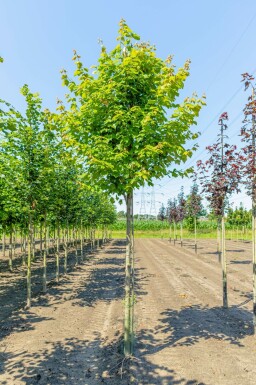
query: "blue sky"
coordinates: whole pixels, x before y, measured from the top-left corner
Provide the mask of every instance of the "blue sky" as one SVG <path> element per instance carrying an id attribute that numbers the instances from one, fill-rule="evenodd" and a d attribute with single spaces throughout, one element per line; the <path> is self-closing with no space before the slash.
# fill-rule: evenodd
<path id="1" fill-rule="evenodd" d="M 59 72 L 62 67 L 73 73 L 72 58 L 74 48 L 81 54 L 85 66 L 96 64 L 100 48 L 97 42 L 99 37 L 110 50 L 115 45 L 119 19 L 124 18 L 132 29 L 139 34 L 141 38 L 156 45 L 158 56 L 165 58 L 170 54 L 174 54 L 174 61 L 177 67 L 181 66 L 187 58 L 191 59 L 191 74 L 181 95 L 190 95 L 194 90 L 200 95 L 205 92 L 207 97 L 207 103 L 198 120 L 198 128 L 202 134 L 198 140 L 199 149 L 188 164 L 193 166 L 197 159 L 205 159 L 206 155 L 204 148 L 216 139 L 218 127 L 218 115 L 225 110 L 229 113 L 230 123 L 228 133 L 233 143 L 239 143 L 238 134 L 242 118 L 242 109 L 247 97 L 240 82 L 242 73 L 256 71 L 256 0 L 180 0 L 141 0 L 124 2 L 113 0 L 84 1 L 80 0 L 65 1 L 33 0 L 0 0 L 1 21 L 0 26 L 0 55 L 6 60 L 0 67 L 0 98 L 10 101 L 19 109 L 24 109 L 24 103 L 19 91 L 24 82 L 28 84 L 32 91 L 38 91 L 42 97 L 46 107 L 54 109 L 57 97 L 64 98 L 65 90 L 61 85 Z M 179 188 L 183 185 L 186 193 L 189 192 L 190 180 L 174 180 L 165 178 L 157 182 L 155 187 L 157 206 L 179 192 Z M 232 198 L 235 205 L 242 201 L 249 207 L 249 199 L 243 193 Z M 135 212 L 139 212 L 140 192 L 136 196 Z M 150 189 L 146 189 L 147 199 L 150 203 Z"/>

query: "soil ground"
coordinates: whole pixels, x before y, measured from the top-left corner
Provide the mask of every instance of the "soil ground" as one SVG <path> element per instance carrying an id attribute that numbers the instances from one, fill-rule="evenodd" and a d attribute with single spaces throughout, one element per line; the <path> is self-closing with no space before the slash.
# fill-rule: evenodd
<path id="1" fill-rule="evenodd" d="M 121 344 L 123 324 L 124 241 L 114 240 L 97 253 L 87 255 L 86 262 L 71 270 L 67 277 L 63 277 L 58 285 L 50 285 L 47 296 L 39 295 L 33 300 L 33 307 L 29 310 L 18 310 L 21 304 L 20 295 L 21 287 L 6 294 L 3 283 L 0 300 L 5 310 L 0 316 L 0 384 L 79 385 L 121 384 L 176 385 L 255 385 L 256 371 L 256 346 L 252 326 L 252 284 L 251 243 L 227 241 L 229 310 L 222 309 L 221 269 L 216 250 L 216 241 L 200 240 L 197 256 L 193 250 L 193 243 L 187 240 L 182 247 L 161 239 L 136 239 L 136 299 L 135 318 L 136 340 L 135 356 L 128 371 L 128 362 L 122 361 Z M 9 277 L 0 277 L 2 282 Z"/>

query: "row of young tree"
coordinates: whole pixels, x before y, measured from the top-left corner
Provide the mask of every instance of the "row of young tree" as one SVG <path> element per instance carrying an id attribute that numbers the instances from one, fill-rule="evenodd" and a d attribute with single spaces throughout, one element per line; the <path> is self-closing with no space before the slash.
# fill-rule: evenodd
<path id="1" fill-rule="evenodd" d="M 256 124 L 256 106 L 255 93 L 256 87 L 253 76 L 245 72 L 241 77 L 245 85 L 245 90 L 251 87 L 252 93 L 249 97 L 244 109 L 244 118 L 243 125 L 241 129 L 242 149 L 238 150 L 236 145 L 229 144 L 226 140 L 228 137 L 224 134 L 227 129 L 228 113 L 224 111 L 219 118 L 220 132 L 219 131 L 217 142 L 206 148 L 208 152 L 208 158 L 205 162 L 198 161 L 195 176 L 200 186 L 200 194 L 197 183 L 193 184 L 190 195 L 185 200 L 183 191 L 182 190 L 177 199 L 169 200 L 166 210 L 163 206 L 159 213 L 159 219 L 167 218 L 175 226 L 178 222 L 182 223 L 185 218 L 194 218 L 195 238 L 195 250 L 196 248 L 196 230 L 197 218 L 202 208 L 201 203 L 202 195 L 204 194 L 209 204 L 211 213 L 217 220 L 217 227 L 218 231 L 217 242 L 222 264 L 223 300 L 223 307 L 228 308 L 227 281 L 227 271 L 225 237 L 225 214 L 227 214 L 228 221 L 232 225 L 248 225 L 250 220 L 252 229 L 253 275 L 253 316 L 254 328 L 256 331 Z M 252 211 L 246 211 L 241 204 L 239 209 L 232 210 L 229 206 L 229 197 L 234 193 L 239 193 L 241 189 L 243 185 L 252 199 Z"/>
<path id="2" fill-rule="evenodd" d="M 16 244 L 21 244 L 22 258 L 21 263 L 27 270 L 27 307 L 31 306 L 31 268 L 36 252 L 36 242 L 38 242 L 43 265 L 43 292 L 47 289 L 47 262 L 49 254 L 50 238 L 54 239 L 54 250 L 56 262 L 56 280 L 59 281 L 60 271 L 60 242 L 64 245 L 64 273 L 67 273 L 68 261 L 68 249 L 70 244 L 75 245 L 76 264 L 78 260 L 78 246 L 80 253 L 80 260 L 83 260 L 83 246 L 86 238 L 94 241 L 95 235 L 95 229 L 100 228 L 104 231 L 103 238 L 107 238 L 106 233 L 107 226 L 115 221 L 116 215 L 114 206 L 103 192 L 93 186 L 88 186 L 84 181 L 85 168 L 81 159 L 66 148 L 57 126 L 58 122 L 50 111 L 42 109 L 42 101 L 38 94 L 32 94 L 26 84 L 21 90 L 26 102 L 26 109 L 24 115 L 8 103 L 1 101 L 0 114 L 0 222 L 2 237 L 2 251 L 4 260 L 8 246 L 8 258 L 9 270 L 13 272 L 13 259 L 15 255 Z"/>
<path id="3" fill-rule="evenodd" d="M 206 211 L 203 206 L 201 194 L 200 196 L 199 192 L 199 188 L 196 182 L 194 182 L 191 188 L 190 194 L 186 197 L 182 186 L 180 193 L 179 192 L 177 198 L 169 199 L 167 203 L 167 207 L 161 206 L 160 211 L 159 209 L 158 219 L 162 221 L 167 219 L 172 227 L 173 224 L 173 237 L 175 242 L 177 234 L 177 224 L 180 223 L 180 228 L 181 246 L 183 241 L 183 225 L 186 220 L 186 227 L 190 229 L 194 229 L 195 252 L 197 249 L 197 229 L 198 217 L 206 215 Z"/>
<path id="4" fill-rule="evenodd" d="M 220 130 L 217 142 L 212 145 L 207 147 L 209 157 L 206 162 L 197 161 L 198 177 L 202 187 L 202 192 L 205 194 L 210 206 L 218 221 L 218 244 L 220 244 L 221 254 L 223 293 L 223 306 L 228 308 L 227 277 L 227 268 L 225 238 L 225 211 L 227 210 L 229 197 L 234 193 L 241 191 L 241 186 L 245 186 L 247 192 L 252 198 L 252 234 L 253 274 L 253 314 L 254 330 L 256 327 L 256 250 L 255 246 L 256 242 L 255 226 L 256 210 L 256 159 L 255 136 L 255 127 L 256 105 L 254 96 L 255 92 L 254 78 L 247 73 L 242 75 L 246 90 L 251 86 L 252 93 L 249 97 L 244 110 L 244 119 L 241 134 L 242 142 L 244 145 L 242 149 L 238 151 L 237 146 L 229 144 L 224 140 L 228 137 L 224 134 L 227 129 L 228 113 L 226 112 L 222 113 L 219 119 Z"/>
<path id="5" fill-rule="evenodd" d="M 116 47 L 109 52 L 101 41 L 100 55 L 96 66 L 91 69 L 83 65 L 80 57 L 76 51 L 73 58 L 75 66 L 74 76 L 70 76 L 64 69 L 62 73 L 63 84 L 67 87 L 66 103 L 59 103 L 57 114 L 49 114 L 51 132 L 58 132 L 60 141 L 68 148 L 69 159 L 80 158 L 79 166 L 84 165 L 84 173 L 90 186 L 98 185 L 101 190 L 116 196 L 119 200 L 124 199 L 126 203 L 126 236 L 127 242 L 125 264 L 124 337 L 124 354 L 128 356 L 133 353 L 134 329 L 134 288 L 135 274 L 133 222 L 133 191 L 146 184 L 152 186 L 155 179 L 170 175 L 174 177 L 188 175 L 187 171 L 177 169 L 177 165 L 186 162 L 196 148 L 195 141 L 199 135 L 194 129 L 198 115 L 205 102 L 204 97 L 200 98 L 194 94 L 180 102 L 179 95 L 190 72 L 190 62 L 186 61 L 180 68 L 176 69 L 171 54 L 166 60 L 156 57 L 156 48 L 148 42 L 140 41 L 140 37 L 130 29 L 125 20 L 121 20 Z M 33 196 L 33 188 L 26 189 L 29 203 L 28 214 L 29 229 L 33 218 L 32 213 L 38 204 Z M 38 170 L 33 170 L 27 176 L 30 187 Z M 37 121 L 37 113 L 27 116 L 32 122 Z M 33 182 L 33 187 L 37 186 L 37 182 Z"/>
<path id="6" fill-rule="evenodd" d="M 178 194 L 177 198 L 169 199 L 166 208 L 162 203 L 157 218 L 160 221 L 168 221 L 171 225 L 174 224 L 174 226 L 182 222 L 182 226 L 190 231 L 194 230 L 195 220 L 196 217 L 196 224 L 201 229 L 215 229 L 216 227 L 215 222 L 217 219 L 213 211 L 209 211 L 203 204 L 203 197 L 198 192 L 199 187 L 197 183 L 193 183 L 190 194 L 184 197 L 185 201 L 184 208 L 180 207 L 181 202 Z M 251 229 L 252 223 L 252 209 L 246 209 L 241 202 L 239 206 L 234 208 L 232 206 L 228 206 L 226 210 L 225 219 L 226 225 L 228 229 L 236 228 L 240 229 L 246 227 L 247 229 Z M 183 216 L 179 214 L 183 212 Z M 198 221 L 200 217 L 202 221 Z M 182 188 L 181 193 L 182 195 Z"/>

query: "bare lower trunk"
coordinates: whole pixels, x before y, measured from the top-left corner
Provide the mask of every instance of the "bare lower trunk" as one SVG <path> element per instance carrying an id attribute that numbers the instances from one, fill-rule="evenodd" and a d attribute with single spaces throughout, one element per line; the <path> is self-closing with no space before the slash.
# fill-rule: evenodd
<path id="1" fill-rule="evenodd" d="M 11 224 L 10 230 L 9 247 L 9 269 L 12 273 L 13 269 L 13 229 Z"/>
<path id="2" fill-rule="evenodd" d="M 43 259 L 43 292 L 46 293 L 47 287 L 47 224 L 46 219 L 47 221 L 46 213 L 45 211 L 44 220 L 44 242 Z M 42 236 L 42 227 L 41 229 L 40 236 Z M 41 241 L 42 243 L 42 240 Z"/>
<path id="3" fill-rule="evenodd" d="M 32 223 L 32 261 L 35 261 L 35 233 L 36 229 L 34 225 Z"/>
<path id="4" fill-rule="evenodd" d="M 218 218 L 217 223 L 217 251 L 219 262 L 221 261 L 221 220 L 222 219 Z"/>
<path id="5" fill-rule="evenodd" d="M 15 260 L 16 252 L 16 243 L 17 233 L 15 228 L 14 227 L 13 236 L 13 244 L 12 242 L 13 250 L 13 257 Z"/>
<path id="6" fill-rule="evenodd" d="M 3 253 L 3 257 L 5 260 L 6 245 L 6 233 L 4 228 L 3 233 L 3 249 L 2 247 Z"/>
<path id="7" fill-rule="evenodd" d="M 59 250 L 60 231 L 59 222 L 57 225 L 57 230 L 56 247 L 56 281 L 59 282 L 60 263 L 60 248 Z"/>
<path id="8" fill-rule="evenodd" d="M 133 273 L 134 269 L 133 256 L 133 194 L 132 192 L 127 195 L 126 199 L 127 211 L 126 238 L 127 242 L 126 247 L 125 274 L 125 298 L 124 321 L 124 355 L 127 356 L 131 355 L 133 352 L 133 315 Z"/>
<path id="9" fill-rule="evenodd" d="M 40 223 L 40 257 L 44 256 L 43 255 L 43 236 L 42 223 Z"/>
<path id="10" fill-rule="evenodd" d="M 83 257 L 83 231 L 82 222 L 81 220 L 80 231 L 80 255 L 81 261 L 82 263 L 84 258 Z"/>
<path id="11" fill-rule="evenodd" d="M 195 215 L 194 220 L 194 233 L 195 239 L 194 237 L 195 249 L 195 253 L 197 253 L 197 219 Z"/>
<path id="12" fill-rule="evenodd" d="M 135 261 L 134 256 L 135 252 L 134 247 L 134 233 L 133 212 L 133 197 L 132 199 L 131 208 L 132 216 L 131 221 L 132 219 L 131 232 L 131 293 L 130 314 L 130 324 L 131 344 L 131 354 L 133 354 L 134 350 L 134 317 L 135 297 L 134 289 L 135 281 Z"/>
<path id="13" fill-rule="evenodd" d="M 33 226 L 32 215 L 33 214 L 29 213 L 29 219 L 28 238 L 28 248 L 27 267 L 27 307 L 30 308 L 31 306 L 31 266 L 32 248 L 33 230 Z"/>
<path id="14" fill-rule="evenodd" d="M 222 235 L 221 238 L 221 255 L 222 273 L 223 293 L 223 307 L 226 308 L 228 307 L 227 285 L 227 265 L 226 258 L 225 239 L 225 221 L 224 214 L 221 219 L 221 230 Z"/>
<path id="15" fill-rule="evenodd" d="M 76 266 L 78 265 L 78 258 L 77 243 L 77 230 L 75 227 L 74 234 L 74 238 L 75 252 Z"/>
<path id="16" fill-rule="evenodd" d="M 253 262 L 252 260 L 253 264 L 253 320 L 254 330 L 254 334 L 256 334 L 256 204 L 255 199 L 253 199 L 252 208 L 252 234 Z"/>
<path id="17" fill-rule="evenodd" d="M 180 234 L 181 244 L 181 248 L 183 245 L 183 222 L 181 222 L 180 227 Z"/>
<path id="18" fill-rule="evenodd" d="M 68 255 L 68 225 L 67 225 L 65 230 L 64 233 L 64 273 L 66 276 L 67 272 Z"/>

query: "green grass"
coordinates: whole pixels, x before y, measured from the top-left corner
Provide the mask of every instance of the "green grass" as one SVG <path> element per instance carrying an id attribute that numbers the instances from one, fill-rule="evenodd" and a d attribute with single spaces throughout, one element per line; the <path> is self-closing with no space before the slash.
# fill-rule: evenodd
<path id="1" fill-rule="evenodd" d="M 170 238 L 170 231 L 166 229 L 160 230 L 135 230 L 135 238 Z M 251 240 L 252 235 L 251 230 L 247 230 L 243 232 L 242 230 L 236 231 L 238 230 L 226 230 L 226 239 L 241 240 Z M 217 239 L 217 234 L 216 230 L 206 229 L 208 230 L 199 231 L 197 235 L 197 239 Z M 126 238 L 125 230 L 112 230 L 112 238 Z M 188 231 L 187 229 L 183 229 L 183 238 L 194 239 L 194 232 Z M 180 231 L 177 231 L 177 236 L 179 240 L 180 235 Z M 171 238 L 173 238 L 173 232 L 171 232 Z"/>

